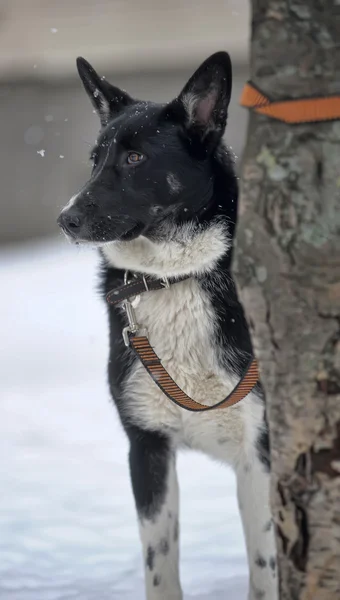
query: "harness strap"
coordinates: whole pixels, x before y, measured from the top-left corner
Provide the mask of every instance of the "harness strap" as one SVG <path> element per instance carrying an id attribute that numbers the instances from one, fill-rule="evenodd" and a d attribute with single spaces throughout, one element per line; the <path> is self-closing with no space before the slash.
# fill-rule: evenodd
<path id="1" fill-rule="evenodd" d="M 243 89 L 240 101 L 241 106 L 252 109 L 256 112 L 287 123 L 292 124 L 327 121 L 340 119 L 340 95 L 322 97 L 295 99 L 289 99 L 282 101 L 272 101 L 259 90 L 256 87 L 253 83 L 249 81 L 245 85 Z"/>
<path id="2" fill-rule="evenodd" d="M 222 400 L 211 406 L 204 405 L 190 398 L 175 382 L 163 366 L 160 359 L 153 349 L 147 337 L 143 335 L 139 336 L 130 332 L 129 336 L 130 346 L 156 384 L 167 397 L 175 404 L 189 411 L 200 412 L 231 407 L 247 396 L 255 386 L 259 378 L 258 368 L 256 359 L 251 359 L 242 378 L 230 394 Z"/>

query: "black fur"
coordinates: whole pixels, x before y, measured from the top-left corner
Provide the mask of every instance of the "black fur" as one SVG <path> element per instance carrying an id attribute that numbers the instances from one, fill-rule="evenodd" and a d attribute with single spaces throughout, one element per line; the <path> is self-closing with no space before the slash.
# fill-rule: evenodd
<path id="1" fill-rule="evenodd" d="M 266 413 L 265 412 L 264 420 L 262 425 L 260 429 L 256 444 L 257 448 L 258 456 L 264 467 L 269 473 L 270 469 L 270 443 L 269 436 L 268 425 L 266 417 Z"/>
<path id="2" fill-rule="evenodd" d="M 147 550 L 146 564 L 147 568 L 151 571 L 153 571 L 154 567 L 155 551 L 150 545 Z"/>
<path id="3" fill-rule="evenodd" d="M 169 443 L 166 437 L 160 433 L 144 431 L 139 428 L 127 426 L 126 430 L 128 434 L 130 442 L 130 448 L 129 459 L 131 478 L 137 511 L 141 519 L 146 518 L 155 517 L 162 506 L 166 487 L 166 483 L 168 472 L 168 465 L 170 453 Z M 164 545 L 168 544 L 167 540 L 164 540 Z"/>
<path id="4" fill-rule="evenodd" d="M 257 566 L 262 569 L 266 567 L 267 566 L 267 562 L 264 558 L 263 556 L 258 553 L 255 558 L 255 562 L 256 566 Z"/>

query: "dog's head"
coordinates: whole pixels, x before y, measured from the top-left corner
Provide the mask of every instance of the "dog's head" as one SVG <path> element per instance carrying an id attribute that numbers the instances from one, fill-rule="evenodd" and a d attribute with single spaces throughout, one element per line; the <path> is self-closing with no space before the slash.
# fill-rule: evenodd
<path id="1" fill-rule="evenodd" d="M 98 76 L 94 69 L 81 57 L 77 62 L 78 70 L 84 86 L 100 118 L 101 128 L 96 144 L 91 154 L 93 166 L 90 178 L 84 186 L 69 202 L 57 221 L 69 239 L 77 243 L 94 243 L 98 246 L 140 239 L 158 240 L 183 224 L 187 229 L 200 222 L 214 201 L 214 161 L 225 129 L 231 92 L 231 63 L 228 53 L 218 52 L 206 60 L 189 80 L 177 98 L 165 105 L 136 100 Z"/>

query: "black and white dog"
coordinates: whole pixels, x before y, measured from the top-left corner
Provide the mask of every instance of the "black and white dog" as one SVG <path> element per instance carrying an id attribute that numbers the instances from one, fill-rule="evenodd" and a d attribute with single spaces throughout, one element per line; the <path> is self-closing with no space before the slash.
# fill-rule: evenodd
<path id="1" fill-rule="evenodd" d="M 244 372 L 252 353 L 247 323 L 237 297 L 230 269 L 237 210 L 237 185 L 232 158 L 222 140 L 231 92 L 231 65 L 228 53 L 219 52 L 207 59 L 190 79 L 176 99 L 164 105 L 136 100 L 99 76 L 83 58 L 78 59 L 78 70 L 85 88 L 101 120 L 101 131 L 92 153 L 93 169 L 90 179 L 63 209 L 58 222 L 70 241 L 98 246 L 103 259 L 103 294 L 123 283 L 125 271 L 155 278 L 182 279 L 165 289 L 143 293 L 135 309 L 138 323 L 147 329 L 150 342 L 175 382 L 193 399 L 207 405 L 214 404 L 228 395 Z M 176 453 L 182 446 L 196 449 L 232 466 L 236 474 L 240 510 L 244 527 L 250 571 L 250 600 L 276 600 L 275 543 L 269 504 L 269 478 L 268 439 L 263 398 L 260 384 L 241 402 L 230 408 L 201 413 L 189 412 L 169 401 L 122 340 L 122 330 L 127 324 L 124 308 L 109 306 L 110 337 L 109 380 L 111 392 L 130 443 L 129 463 L 143 549 L 148 600 L 182 600 L 178 562 L 179 553 L 178 490 L 176 471 Z"/>

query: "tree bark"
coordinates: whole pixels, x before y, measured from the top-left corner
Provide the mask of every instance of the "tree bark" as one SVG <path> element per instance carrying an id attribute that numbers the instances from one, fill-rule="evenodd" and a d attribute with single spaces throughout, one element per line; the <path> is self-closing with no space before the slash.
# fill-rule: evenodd
<path id="1" fill-rule="evenodd" d="M 295 125 L 288 125 L 251 112 L 241 180 L 241 197 L 234 270 L 239 292 L 248 320 L 266 394 L 271 449 L 272 491 L 272 508 L 276 526 L 281 600 L 340 600 L 340 241 L 340 121 Z M 271 100 L 340 94 L 340 0 L 253 0 L 251 55 L 251 79 Z"/>

